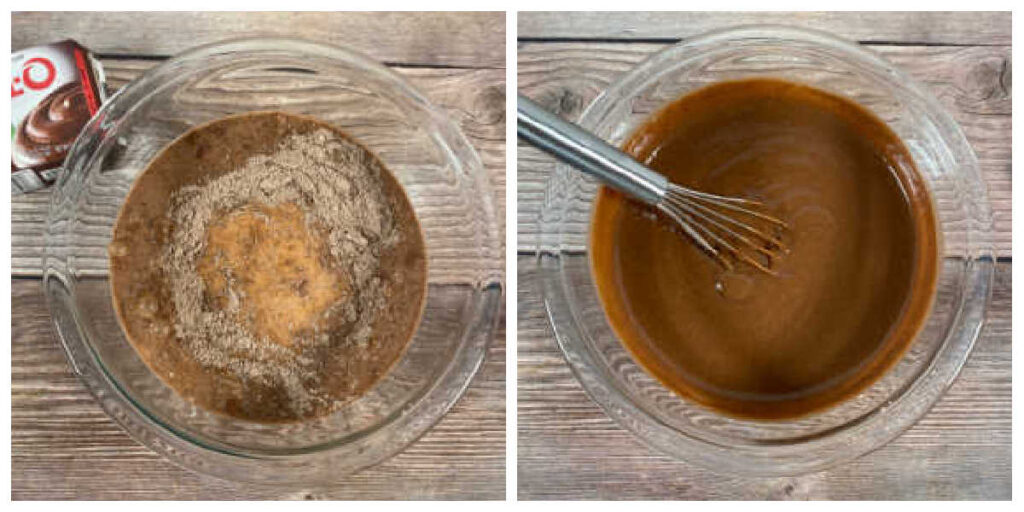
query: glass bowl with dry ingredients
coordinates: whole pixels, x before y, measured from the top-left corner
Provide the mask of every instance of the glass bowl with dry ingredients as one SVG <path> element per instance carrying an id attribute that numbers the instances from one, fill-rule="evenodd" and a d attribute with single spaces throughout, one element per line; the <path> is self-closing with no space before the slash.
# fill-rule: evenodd
<path id="1" fill-rule="evenodd" d="M 767 273 L 717 266 L 658 216 L 569 168 L 559 167 L 549 180 L 541 215 L 538 268 L 548 314 L 567 362 L 592 399 L 622 426 L 662 453 L 725 473 L 753 475 L 792 475 L 823 469 L 874 450 L 914 425 L 942 395 L 965 363 L 984 320 L 993 274 L 990 209 L 976 159 L 960 128 L 938 102 L 904 73 L 860 46 L 822 33 L 785 27 L 753 26 L 718 31 L 689 39 L 655 54 L 618 79 L 589 105 L 578 123 L 683 185 L 710 193 L 754 199 L 788 224 L 781 240 L 788 250 Z"/>
<path id="2" fill-rule="evenodd" d="M 72 367 L 110 416 L 139 441 L 181 466 L 227 479 L 267 483 L 325 484 L 396 454 L 435 424 L 464 392 L 481 363 L 496 326 L 502 290 L 502 251 L 490 186 L 478 157 L 457 126 L 401 77 L 363 55 L 341 48 L 292 39 L 243 39 L 196 48 L 155 67 L 117 93 L 89 123 L 68 155 L 65 171 L 54 187 L 46 234 L 44 287 L 53 320 Z"/>

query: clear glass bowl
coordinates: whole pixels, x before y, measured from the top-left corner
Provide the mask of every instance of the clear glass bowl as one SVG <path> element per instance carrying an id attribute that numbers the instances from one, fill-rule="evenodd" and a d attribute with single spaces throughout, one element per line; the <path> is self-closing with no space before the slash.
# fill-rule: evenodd
<path id="1" fill-rule="evenodd" d="M 990 294 L 994 263 L 990 239 L 991 213 L 976 159 L 960 128 L 932 97 L 898 69 L 859 46 L 822 33 L 784 27 L 754 26 L 718 31 L 690 39 L 655 54 L 620 78 L 589 105 L 579 124 L 618 146 L 652 113 L 691 90 L 719 81 L 766 76 L 807 84 L 851 99 L 877 113 L 903 139 L 928 183 L 940 226 L 943 253 L 937 293 L 924 328 L 902 359 L 878 381 L 856 397 L 820 413 L 787 421 L 755 421 L 731 418 L 688 401 L 663 386 L 636 363 L 617 338 L 605 316 L 589 269 L 588 230 L 598 182 L 562 165 L 547 182 L 537 262 L 547 310 L 559 344 L 571 368 L 588 393 L 614 420 L 651 446 L 667 454 L 720 472 L 751 475 L 793 475 L 817 470 L 863 455 L 896 437 L 924 415 L 950 385 L 966 361 L 981 328 Z"/>
<path id="2" fill-rule="evenodd" d="M 490 188 L 478 156 L 454 123 L 397 75 L 369 58 L 341 48 L 291 39 L 245 39 L 196 48 L 154 68 L 113 96 L 85 128 L 68 155 L 65 171 L 53 189 L 46 236 L 43 284 L 53 320 L 72 366 L 109 415 L 139 441 L 181 466 L 227 479 L 268 483 L 325 484 L 394 455 L 434 425 L 463 393 L 481 363 L 496 326 L 502 293 L 502 249 Z M 333 414 L 313 421 L 274 425 L 254 423 L 210 413 L 181 398 L 150 371 L 124 336 L 112 307 L 106 248 L 115 218 L 134 179 L 161 148 L 192 127 L 228 115 L 255 110 L 277 110 L 313 116 L 341 128 L 375 153 L 404 187 L 422 227 L 428 252 L 428 285 L 425 310 L 412 342 L 395 367 L 367 393 Z"/>

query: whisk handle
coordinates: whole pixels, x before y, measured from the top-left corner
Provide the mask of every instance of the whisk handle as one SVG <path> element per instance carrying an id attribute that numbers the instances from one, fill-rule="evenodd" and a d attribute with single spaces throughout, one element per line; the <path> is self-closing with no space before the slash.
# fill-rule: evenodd
<path id="1" fill-rule="evenodd" d="M 549 112 L 525 96 L 519 94 L 517 105 L 517 131 L 519 136 L 538 148 L 624 192 L 632 195 L 653 205 L 657 204 L 665 194 L 668 187 L 668 180 L 663 176 L 641 164 L 628 155 L 578 126 L 568 122 Z"/>

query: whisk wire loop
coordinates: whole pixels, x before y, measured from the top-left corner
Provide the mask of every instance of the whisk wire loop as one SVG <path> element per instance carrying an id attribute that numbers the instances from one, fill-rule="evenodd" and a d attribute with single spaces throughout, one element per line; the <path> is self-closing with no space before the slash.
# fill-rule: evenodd
<path id="1" fill-rule="evenodd" d="M 778 274 L 772 267 L 780 255 L 788 252 L 781 239 L 738 218 L 737 214 L 745 215 L 768 224 L 776 230 L 786 229 L 786 224 L 777 218 L 749 208 L 735 205 L 740 202 L 751 207 L 760 207 L 761 203 L 754 200 L 715 195 L 692 190 L 670 183 L 658 207 L 683 228 L 684 232 L 717 262 L 727 269 L 732 269 L 730 258 L 743 262 L 763 272 L 773 275 Z M 716 208 L 733 212 L 729 216 Z"/>

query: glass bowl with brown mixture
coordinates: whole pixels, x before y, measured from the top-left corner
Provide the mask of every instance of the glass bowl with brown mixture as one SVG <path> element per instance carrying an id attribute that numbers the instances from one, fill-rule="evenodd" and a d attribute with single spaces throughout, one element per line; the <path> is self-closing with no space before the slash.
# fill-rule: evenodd
<path id="1" fill-rule="evenodd" d="M 773 276 L 720 270 L 657 217 L 580 173 L 560 165 L 547 184 L 541 215 L 537 266 L 549 317 L 566 360 L 590 397 L 624 428 L 663 453 L 721 472 L 754 475 L 793 475 L 822 469 L 875 450 L 912 426 L 939 399 L 963 366 L 980 331 L 990 294 L 994 261 L 990 238 L 991 213 L 976 159 L 960 128 L 934 98 L 898 69 L 857 45 L 822 33 L 785 27 L 753 26 L 718 31 L 684 41 L 653 55 L 612 84 L 588 106 L 578 123 L 682 184 L 713 193 L 757 199 L 791 225 L 783 240 L 791 248 Z M 919 205 L 908 209 L 886 199 L 902 197 Z M 865 126 L 872 126 L 872 136 L 854 135 Z M 892 179 L 904 170 L 911 179 Z"/>
<path id="2" fill-rule="evenodd" d="M 481 363 L 496 326 L 502 291 L 502 250 L 490 187 L 476 152 L 448 117 L 394 72 L 355 51 L 300 40 L 260 38 L 228 41 L 193 49 L 154 68 L 115 94 L 85 129 L 67 157 L 66 170 L 54 187 L 46 234 L 44 287 L 55 327 L 73 368 L 107 413 L 139 441 L 181 466 L 227 479 L 268 483 L 326 484 L 394 455 L 433 426 L 461 396 Z"/>

